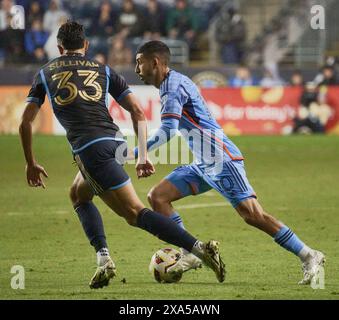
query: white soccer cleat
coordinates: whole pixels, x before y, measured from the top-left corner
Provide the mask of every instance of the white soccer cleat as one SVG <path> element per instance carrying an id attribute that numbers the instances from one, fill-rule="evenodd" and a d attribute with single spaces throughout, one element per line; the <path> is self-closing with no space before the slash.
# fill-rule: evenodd
<path id="1" fill-rule="evenodd" d="M 319 274 L 320 268 L 324 266 L 326 260 L 324 255 L 322 252 L 318 251 L 315 250 L 309 257 L 302 265 L 303 274 L 303 278 L 298 284 L 302 285 L 306 285 L 311 284 L 312 279 Z"/>
<path id="2" fill-rule="evenodd" d="M 114 263 L 110 257 L 108 257 L 106 263 L 102 266 L 97 267 L 96 271 L 89 284 L 90 288 L 92 289 L 96 289 L 101 288 L 108 285 L 111 278 L 112 278 L 117 275 L 116 274 L 116 268 Z"/>
<path id="3" fill-rule="evenodd" d="M 181 257 L 175 264 L 167 269 L 167 272 L 170 276 L 170 278 L 177 279 L 181 279 L 182 275 L 184 272 L 184 268 L 181 262 Z"/>
<path id="4" fill-rule="evenodd" d="M 212 240 L 203 245 L 203 253 L 202 262 L 208 267 L 214 271 L 217 278 L 219 282 L 223 282 L 225 279 L 226 270 L 225 269 L 225 265 L 222 260 L 219 251 L 219 242 Z M 169 268 L 168 269 L 168 273 L 172 273 L 173 275 L 178 277 L 182 275 L 186 271 L 185 268 L 189 268 L 192 266 L 183 259 L 184 254 L 178 261 L 178 262 Z"/>
<path id="5" fill-rule="evenodd" d="M 182 249 L 180 249 L 181 254 L 180 258 L 177 263 L 169 268 L 168 267 L 168 272 L 175 274 L 181 274 L 190 270 L 195 270 L 199 268 L 202 268 L 202 261 L 192 253 L 184 253 Z"/>
<path id="6" fill-rule="evenodd" d="M 182 249 L 180 250 L 182 254 L 180 261 L 183 271 L 184 272 L 186 272 L 190 270 L 195 270 L 199 268 L 202 268 L 202 261 L 192 253 L 187 253 L 185 254 Z"/>

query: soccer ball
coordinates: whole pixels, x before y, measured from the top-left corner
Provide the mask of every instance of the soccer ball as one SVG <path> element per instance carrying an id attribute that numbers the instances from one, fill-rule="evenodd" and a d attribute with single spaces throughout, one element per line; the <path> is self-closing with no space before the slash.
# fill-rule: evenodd
<path id="1" fill-rule="evenodd" d="M 173 248 L 164 248 L 159 250 L 152 256 L 151 261 L 149 266 L 149 270 L 154 276 L 155 280 L 161 283 L 170 283 L 179 282 L 183 273 L 175 274 L 168 273 L 168 269 L 172 266 L 178 262 L 181 257 L 181 253 Z"/>

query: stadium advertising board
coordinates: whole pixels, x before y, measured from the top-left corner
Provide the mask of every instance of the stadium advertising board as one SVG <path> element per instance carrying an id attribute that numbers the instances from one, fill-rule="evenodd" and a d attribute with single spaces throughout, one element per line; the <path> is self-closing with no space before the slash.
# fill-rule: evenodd
<path id="1" fill-rule="evenodd" d="M 30 86 L 0 86 L 0 134 L 17 134 L 19 126 L 21 120 L 21 116 L 24 110 L 25 106 L 25 101 L 28 93 L 30 89 Z M 45 102 L 37 116 L 33 124 L 33 132 L 37 133 L 50 134 L 54 133 L 55 128 L 53 123 L 53 112 L 49 105 L 48 100 L 46 96 Z"/>
<path id="2" fill-rule="evenodd" d="M 293 124 L 293 120 L 298 110 L 301 91 L 299 87 L 289 87 L 263 88 L 259 87 L 225 88 L 204 88 L 200 90 L 210 110 L 224 130 L 227 135 L 277 135 L 290 133 Z M 25 98 L 29 90 L 29 86 L 0 86 L 0 134 L 17 134 L 21 115 L 23 111 Z M 149 86 L 130 86 L 144 109 L 150 131 L 157 129 L 160 124 L 160 102 L 158 90 Z M 35 132 L 47 134 L 64 134 L 64 130 L 56 120 L 46 98 L 34 127 Z M 327 132 L 339 134 L 339 87 L 332 87 L 327 89 L 327 104 L 332 108 L 332 114 L 327 124 Z M 110 97 L 109 102 L 109 112 L 125 134 L 133 134 L 132 126 L 128 112 L 124 110 Z"/>

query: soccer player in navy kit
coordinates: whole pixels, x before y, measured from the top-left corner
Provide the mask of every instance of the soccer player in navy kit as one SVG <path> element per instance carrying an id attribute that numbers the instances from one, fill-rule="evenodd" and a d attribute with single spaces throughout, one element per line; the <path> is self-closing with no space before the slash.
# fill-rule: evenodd
<path id="1" fill-rule="evenodd" d="M 108 94 L 111 94 L 116 101 L 131 114 L 134 129 L 139 138 L 139 154 L 136 168 L 138 177 L 145 177 L 154 173 L 154 167 L 147 157 L 146 144 L 146 125 L 139 125 L 145 122 L 145 117 L 124 79 L 107 66 L 85 57 L 89 44 L 85 37 L 83 26 L 75 22 L 67 22 L 60 27 L 57 37 L 60 56 L 43 66 L 36 75 L 27 99 L 28 103 L 23 114 L 20 129 L 20 134 L 26 160 L 26 172 L 28 184 L 33 187 L 45 187 L 41 174 L 47 177 L 45 169 L 36 162 L 32 149 L 32 124 L 47 94 L 55 115 L 66 131 L 73 155 L 79 169 L 70 191 L 70 198 L 84 230 L 91 244 L 96 249 L 98 267 L 90 282 L 90 288 L 100 288 L 107 285 L 116 273 L 115 265 L 110 257 L 100 213 L 92 201 L 93 195 L 98 195 L 111 209 L 124 218 L 129 224 L 143 229 L 165 241 L 184 248 L 202 259 L 204 263 L 212 269 L 220 282 L 224 281 L 225 273 L 224 265 L 220 257 L 217 242 L 212 240 L 205 244 L 195 238 L 170 219 L 146 208 L 136 194 L 129 177 L 123 168 L 122 163 L 127 150 L 127 146 L 107 109 Z M 171 272 L 183 272 L 174 266 Z"/>
<path id="2" fill-rule="evenodd" d="M 303 278 L 299 284 L 309 284 L 325 261 L 324 255 L 319 251 L 314 250 L 305 245 L 286 225 L 264 211 L 258 201 L 255 193 L 246 176 L 243 157 L 239 149 L 223 132 L 219 125 L 209 112 L 205 103 L 196 86 L 188 77 L 169 68 L 170 54 L 169 48 L 160 41 L 151 41 L 142 45 L 138 50 L 136 56 L 136 72 L 143 81 L 158 88 L 161 100 L 161 126 L 158 130 L 147 142 L 147 150 L 154 150 L 169 140 L 180 130 L 195 158 L 194 162 L 190 165 L 178 167 L 150 191 L 148 199 L 153 209 L 171 218 L 182 227 L 184 227 L 180 216 L 173 207 L 171 203 L 187 196 L 200 194 L 213 188 L 223 195 L 232 205 L 245 222 L 267 233 L 281 246 L 297 255 L 302 260 Z M 184 250 L 185 257 L 181 259 L 183 270 L 196 269 L 199 265 L 199 260 L 193 255 Z M 139 149 L 135 149 L 136 157 Z"/>

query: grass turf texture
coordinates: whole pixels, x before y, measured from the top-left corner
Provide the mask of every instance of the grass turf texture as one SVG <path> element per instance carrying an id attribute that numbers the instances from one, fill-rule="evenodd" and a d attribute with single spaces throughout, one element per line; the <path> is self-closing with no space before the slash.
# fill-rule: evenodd
<path id="1" fill-rule="evenodd" d="M 339 299 L 339 215 L 339 137 L 329 136 L 272 137 L 238 137 L 233 139 L 245 155 L 247 174 L 264 208 L 290 226 L 308 245 L 322 250 L 327 255 L 325 289 L 313 290 L 310 286 L 302 287 L 296 284 L 302 277 L 299 259 L 281 248 L 267 235 L 245 224 L 242 220 L 220 195 L 213 191 L 197 197 L 189 197 L 175 203 L 187 228 L 202 240 L 217 239 L 221 242 L 221 250 L 228 272 L 224 284 L 217 283 L 213 273 L 206 269 L 186 273 L 179 284 L 158 284 L 148 272 L 148 264 L 153 253 L 160 248 L 168 246 L 154 237 L 136 228 L 131 227 L 101 203 L 99 199 L 94 200 L 102 213 L 111 254 L 118 268 L 118 275 L 107 288 L 99 290 L 89 290 L 88 283 L 95 270 L 95 252 L 89 245 L 68 199 L 68 190 L 76 171 L 65 137 L 35 136 L 34 145 L 36 157 L 49 173 L 46 190 L 30 188 L 26 185 L 23 159 L 18 136 L 0 136 L 0 290 L 0 299 Z M 129 164 L 126 168 L 132 178 L 137 192 L 145 203 L 148 190 L 176 166 L 170 165 L 157 165 L 157 174 L 150 178 L 137 181 L 133 166 Z M 25 290 L 11 290 L 12 265 L 22 265 L 25 269 Z"/>

